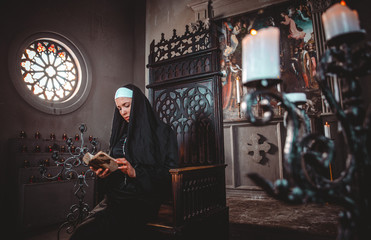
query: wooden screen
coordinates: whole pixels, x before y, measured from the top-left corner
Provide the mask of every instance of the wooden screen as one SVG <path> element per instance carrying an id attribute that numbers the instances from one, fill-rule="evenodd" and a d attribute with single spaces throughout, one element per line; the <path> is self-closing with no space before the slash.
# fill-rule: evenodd
<path id="1" fill-rule="evenodd" d="M 191 166 L 210 165 L 224 163 L 222 122 L 221 105 L 221 82 L 219 74 L 219 54 L 213 24 L 209 25 L 200 21 L 193 26 L 193 31 L 189 31 L 188 25 L 183 36 L 177 36 L 175 30 L 171 39 L 165 40 L 163 35 L 159 43 L 151 42 L 148 68 L 150 69 L 150 83 L 147 87 L 151 90 L 151 102 L 160 119 L 171 125 L 177 134 L 179 150 L 179 167 Z"/>

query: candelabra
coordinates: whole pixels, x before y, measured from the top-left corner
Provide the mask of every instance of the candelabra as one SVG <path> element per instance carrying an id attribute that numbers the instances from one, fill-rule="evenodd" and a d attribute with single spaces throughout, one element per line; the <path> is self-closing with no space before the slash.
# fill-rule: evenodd
<path id="1" fill-rule="evenodd" d="M 286 128 L 287 132 L 284 149 L 284 165 L 289 177 L 277 180 L 273 183 L 254 173 L 247 174 L 251 179 L 271 196 L 288 203 L 299 204 L 311 202 L 316 203 L 333 203 L 343 207 L 339 220 L 338 239 L 363 239 L 367 237 L 371 229 L 371 161 L 370 156 L 371 144 L 371 106 L 366 113 L 362 105 L 361 92 L 359 81 L 360 77 L 371 73 L 371 43 L 364 41 L 365 34 L 362 30 L 349 33 L 341 34 L 328 40 L 327 43 L 329 47 L 322 57 L 318 69 L 316 79 L 328 104 L 337 118 L 348 149 L 346 168 L 337 179 L 331 180 L 324 174 L 333 160 L 335 147 L 333 141 L 317 133 L 312 133 L 310 128 L 309 119 L 305 112 L 290 101 L 286 94 L 279 92 L 273 86 L 279 83 L 280 79 L 264 79 L 244 82 L 245 87 L 254 88 L 244 99 L 246 117 L 255 125 L 264 125 L 272 119 L 274 114 L 273 108 L 270 104 L 270 99 L 274 98 L 280 102 L 282 107 L 287 111 Z M 335 76 L 342 82 L 343 106 L 336 100 L 328 85 L 329 76 Z M 257 97 L 261 98 L 260 105 L 263 113 L 260 117 L 256 116 L 253 110 Z"/>
<path id="2" fill-rule="evenodd" d="M 44 165 L 40 165 L 40 172 L 43 178 L 50 180 L 55 180 L 60 178 L 64 178 L 68 180 L 77 179 L 74 188 L 74 196 L 78 199 L 78 203 L 74 204 L 70 207 L 70 212 L 67 214 L 66 221 L 60 225 L 57 233 L 59 238 L 60 232 L 64 227 L 69 234 L 73 232 L 76 227 L 89 213 L 89 205 L 83 201 L 86 193 L 85 189 L 88 185 L 86 181 L 86 177 L 92 177 L 94 173 L 85 163 L 82 159 L 83 157 L 89 150 L 84 144 L 84 134 L 87 130 L 86 124 L 81 124 L 79 127 L 80 135 L 75 136 L 75 141 L 81 139 L 81 143 L 80 147 L 74 147 L 72 138 L 67 138 L 66 141 L 68 152 L 70 156 L 65 160 L 60 156 L 58 151 L 54 151 L 52 154 L 52 158 L 55 162 L 57 166 L 61 166 L 61 168 L 56 175 L 47 174 L 47 169 Z M 92 145 L 91 151 L 92 155 L 96 152 L 98 143 L 97 138 L 89 137 L 90 144 Z M 78 172 L 77 168 L 82 166 L 87 167 L 87 171 Z"/>

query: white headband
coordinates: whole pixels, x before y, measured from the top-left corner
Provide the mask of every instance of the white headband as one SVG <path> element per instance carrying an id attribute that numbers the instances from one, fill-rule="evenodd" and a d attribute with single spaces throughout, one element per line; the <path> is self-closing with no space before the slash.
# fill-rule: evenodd
<path id="1" fill-rule="evenodd" d="M 130 89 L 123 87 L 120 88 L 116 91 L 115 98 L 116 99 L 120 97 L 125 97 L 132 98 L 133 94 L 133 91 Z"/>

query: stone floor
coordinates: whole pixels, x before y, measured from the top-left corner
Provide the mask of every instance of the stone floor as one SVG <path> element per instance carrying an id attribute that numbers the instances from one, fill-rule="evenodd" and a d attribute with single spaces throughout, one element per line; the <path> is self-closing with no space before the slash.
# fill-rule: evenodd
<path id="1" fill-rule="evenodd" d="M 288 205 L 273 199 L 266 198 L 256 199 L 245 197 L 229 195 L 227 199 L 227 204 L 229 207 L 230 233 L 230 240 L 245 239 L 253 240 L 257 239 L 261 240 L 268 239 L 283 239 L 287 240 L 291 239 L 296 240 L 316 239 L 327 240 L 336 239 L 338 215 L 341 209 L 337 206 L 327 204 L 319 205 L 315 204 L 297 205 Z"/>
<path id="2" fill-rule="evenodd" d="M 317 205 L 312 204 L 302 205 L 287 205 L 278 201 L 263 196 L 253 195 L 253 196 L 229 193 L 227 199 L 227 204 L 229 207 L 229 212 L 230 226 L 229 230 L 230 234 L 229 240 L 240 240 L 244 239 L 255 240 L 299 240 L 309 240 L 313 239 L 318 240 L 332 240 L 336 239 L 337 218 L 340 208 L 329 204 Z M 25 240 L 57 240 L 57 236 L 58 226 L 52 226 L 39 233 L 35 232 L 30 234 Z M 69 235 L 62 230 L 59 240 L 67 240 Z"/>

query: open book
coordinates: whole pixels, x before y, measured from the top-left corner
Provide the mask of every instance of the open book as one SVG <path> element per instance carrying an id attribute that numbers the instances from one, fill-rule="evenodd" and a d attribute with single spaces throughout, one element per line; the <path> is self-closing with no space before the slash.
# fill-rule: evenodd
<path id="1" fill-rule="evenodd" d="M 93 167 L 93 169 L 97 169 L 102 168 L 104 171 L 107 167 L 110 171 L 111 172 L 115 171 L 118 169 L 118 165 L 114 158 L 113 158 L 106 153 L 101 151 L 94 155 L 93 155 L 89 153 L 86 153 L 83 158 L 83 161 L 89 166 Z"/>

